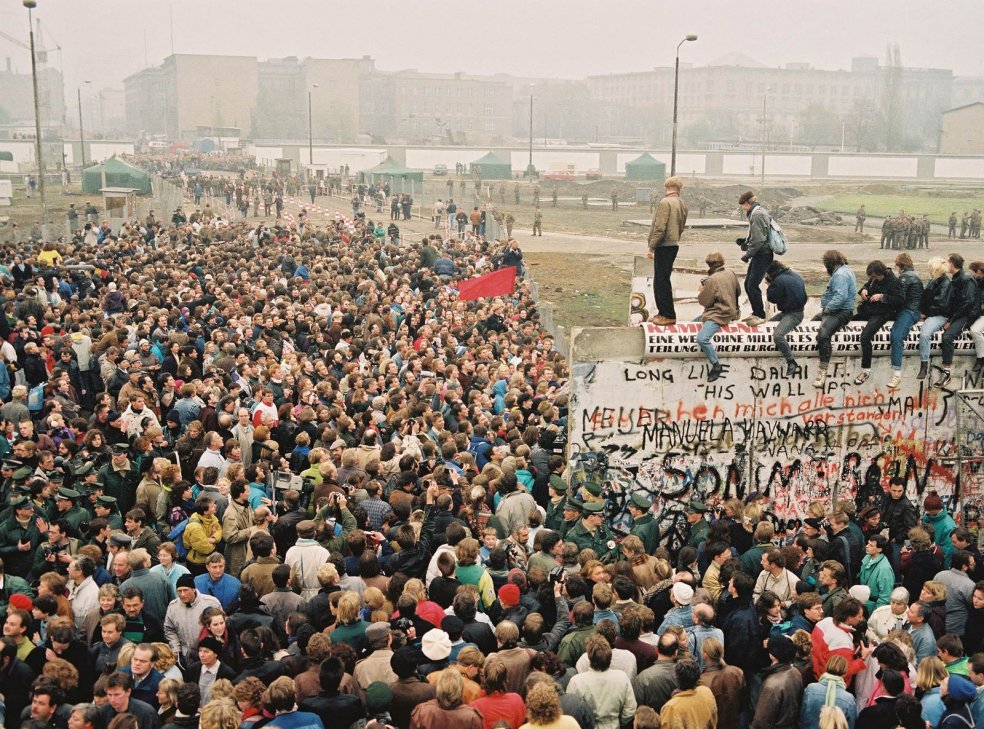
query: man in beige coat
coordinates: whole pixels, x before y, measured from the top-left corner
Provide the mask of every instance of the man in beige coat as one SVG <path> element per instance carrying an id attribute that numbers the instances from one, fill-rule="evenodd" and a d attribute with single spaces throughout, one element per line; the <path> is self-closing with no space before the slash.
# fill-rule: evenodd
<path id="1" fill-rule="evenodd" d="M 683 182 L 677 177 L 670 177 L 664 183 L 665 195 L 657 205 L 648 241 L 649 249 L 648 257 L 654 260 L 654 295 L 657 313 L 653 320 L 656 325 L 668 326 L 676 323 L 671 280 L 673 265 L 679 249 L 679 243 L 686 223 L 688 212 L 687 206 L 680 197 Z"/>
<path id="2" fill-rule="evenodd" d="M 741 293 L 737 277 L 733 272 L 725 268 L 723 255 L 716 251 L 709 254 L 705 260 L 708 266 L 708 276 L 703 280 L 697 301 L 705 308 L 701 316 L 702 326 L 696 340 L 711 366 L 708 375 L 708 381 L 713 382 L 722 375 L 723 370 L 711 340 L 720 328 L 724 327 L 739 318 L 739 309 L 738 300 Z"/>

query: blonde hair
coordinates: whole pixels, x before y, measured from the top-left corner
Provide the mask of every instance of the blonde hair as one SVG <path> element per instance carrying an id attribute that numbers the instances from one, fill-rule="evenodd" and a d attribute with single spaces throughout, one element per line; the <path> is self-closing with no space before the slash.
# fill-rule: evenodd
<path id="1" fill-rule="evenodd" d="M 915 685 L 924 691 L 931 689 L 940 685 L 948 675 L 946 667 L 942 660 L 935 656 L 929 656 L 920 661 L 917 671 Z"/>
<path id="2" fill-rule="evenodd" d="M 561 714 L 561 709 L 557 690 L 552 684 L 544 682 L 535 684 L 529 691 L 526 697 L 526 704 L 529 723 L 533 725 L 548 725 L 558 720 Z"/>
<path id="3" fill-rule="evenodd" d="M 928 261 L 927 266 L 930 278 L 935 279 L 948 273 L 948 269 L 947 262 L 944 258 L 934 257 Z"/>
<path id="4" fill-rule="evenodd" d="M 176 664 L 176 657 L 169 644 L 161 642 L 152 643 L 155 650 L 157 658 L 155 662 L 155 668 L 163 673 L 168 670 Z M 120 661 L 117 665 L 124 665 Z"/>
<path id="5" fill-rule="evenodd" d="M 237 729 L 240 723 L 242 715 L 229 695 L 220 698 L 211 700 L 200 710 L 200 729 Z M 213 684 L 211 696 L 215 696 L 216 689 L 222 681 L 217 681 Z M 224 680 L 229 685 L 231 690 L 231 682 Z"/>
<path id="6" fill-rule="evenodd" d="M 212 686 L 210 696 L 210 704 L 216 700 L 224 700 L 233 698 L 234 687 L 232 683 L 229 679 L 217 679 Z"/>
<path id="7" fill-rule="evenodd" d="M 359 611 L 361 606 L 359 597 L 357 593 L 350 591 L 345 591 L 339 599 L 336 613 L 339 623 L 344 624 L 350 624 L 358 621 Z"/>
<path id="8" fill-rule="evenodd" d="M 412 578 L 406 582 L 402 594 L 408 594 L 414 597 L 419 602 L 427 599 L 427 595 L 425 585 L 420 579 Z"/>
<path id="9" fill-rule="evenodd" d="M 683 185 L 682 178 L 675 176 L 671 176 L 664 181 L 664 189 L 674 189 L 678 191 L 682 190 Z"/>
<path id="10" fill-rule="evenodd" d="M 177 698 L 177 689 L 183 682 L 173 678 L 164 678 L 159 685 L 159 689 L 163 691 L 167 697 L 168 705 L 172 707 L 176 706 Z"/>
<path id="11" fill-rule="evenodd" d="M 459 566 L 464 566 L 473 565 L 477 563 L 479 552 L 479 542 L 473 538 L 469 537 L 459 542 L 455 549 L 455 554 L 457 558 Z"/>
<path id="12" fill-rule="evenodd" d="M 455 709 L 461 705 L 462 701 L 464 684 L 462 675 L 457 670 L 448 668 L 442 671 L 438 677 L 435 694 L 438 705 L 445 710 Z"/>
<path id="13" fill-rule="evenodd" d="M 926 589 L 933 597 L 934 601 L 946 600 L 947 594 L 947 589 L 945 585 L 934 580 L 930 580 L 923 583 L 923 589 Z"/>

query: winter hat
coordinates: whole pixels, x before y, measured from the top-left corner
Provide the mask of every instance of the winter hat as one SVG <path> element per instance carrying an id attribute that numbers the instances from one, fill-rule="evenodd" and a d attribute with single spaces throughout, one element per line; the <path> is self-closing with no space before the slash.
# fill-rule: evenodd
<path id="1" fill-rule="evenodd" d="M 871 590 L 869 586 L 857 584 L 850 587 L 848 591 L 849 595 L 863 603 L 867 602 L 871 596 Z"/>
<path id="2" fill-rule="evenodd" d="M 10 596 L 9 601 L 9 606 L 22 610 L 31 611 L 33 607 L 33 601 L 27 594 L 17 593 Z"/>
<path id="3" fill-rule="evenodd" d="M 520 593 L 519 587 L 512 583 L 508 583 L 501 587 L 498 593 L 498 597 L 500 602 L 503 607 L 511 607 L 515 606 L 519 603 Z"/>
<path id="4" fill-rule="evenodd" d="M 176 588 L 195 588 L 195 581 L 193 576 L 189 574 L 183 574 L 177 579 Z"/>
<path id="5" fill-rule="evenodd" d="M 767 650 L 769 654 L 776 658 L 779 663 L 786 663 L 792 661 L 796 655 L 796 647 L 790 638 L 784 635 L 778 634 L 770 637 L 768 641 Z"/>
<path id="6" fill-rule="evenodd" d="M 672 592 L 673 596 L 677 602 L 682 606 L 690 605 L 694 594 L 694 589 L 685 583 L 683 582 L 678 582 L 673 585 Z"/>
<path id="7" fill-rule="evenodd" d="M 379 681 L 375 681 L 368 686 L 365 690 L 365 697 L 366 707 L 369 714 L 374 715 L 389 711 L 392 703 L 392 692 L 390 688 L 386 683 Z"/>
<path id="8" fill-rule="evenodd" d="M 212 636 L 206 636 L 200 640 L 198 645 L 199 649 L 204 648 L 210 650 L 218 655 L 222 654 L 223 647 L 219 640 Z"/>
<path id="9" fill-rule="evenodd" d="M 938 511 L 943 509 L 943 503 L 941 497 L 935 492 L 931 492 L 925 497 L 923 505 L 925 511 Z"/>
<path id="10" fill-rule="evenodd" d="M 429 659 L 433 661 L 441 661 L 446 659 L 450 655 L 452 647 L 450 639 L 447 633 L 439 629 L 434 629 L 427 632 L 422 639 L 421 648 L 424 655 Z"/>
<path id="11" fill-rule="evenodd" d="M 967 678 L 958 674 L 951 674 L 947 680 L 947 694 L 957 701 L 970 701 L 976 698 L 976 690 L 974 684 Z"/>

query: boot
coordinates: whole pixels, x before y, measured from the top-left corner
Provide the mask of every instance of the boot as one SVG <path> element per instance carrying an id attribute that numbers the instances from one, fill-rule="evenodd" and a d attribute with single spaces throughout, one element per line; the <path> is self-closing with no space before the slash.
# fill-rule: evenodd
<path id="1" fill-rule="evenodd" d="M 928 373 L 929 365 L 928 361 L 924 361 L 920 363 L 920 367 L 919 371 L 917 375 L 917 379 L 921 380 L 925 379 Z"/>

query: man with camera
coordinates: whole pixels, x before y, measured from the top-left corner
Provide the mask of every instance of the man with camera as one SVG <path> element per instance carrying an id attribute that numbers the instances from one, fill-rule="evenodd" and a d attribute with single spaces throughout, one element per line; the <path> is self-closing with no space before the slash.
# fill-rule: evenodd
<path id="1" fill-rule="evenodd" d="M 37 551 L 34 561 L 33 575 L 38 576 L 45 572 L 53 571 L 67 576 L 68 568 L 78 550 L 78 540 L 68 537 L 69 525 L 64 520 L 60 519 L 47 524 L 41 519 L 38 529 L 43 532 L 47 532 L 48 541 L 43 543 Z"/>
<path id="2" fill-rule="evenodd" d="M 751 326 L 759 326 L 765 322 L 766 316 L 760 286 L 767 270 L 774 259 L 774 255 L 769 245 L 769 233 L 771 218 L 766 209 L 759 204 L 753 192 L 747 191 L 739 196 L 738 205 L 745 213 L 749 221 L 749 226 L 746 237 L 735 239 L 743 252 L 742 261 L 748 263 L 745 276 L 744 288 L 752 309 L 752 314 L 744 321 Z"/>

